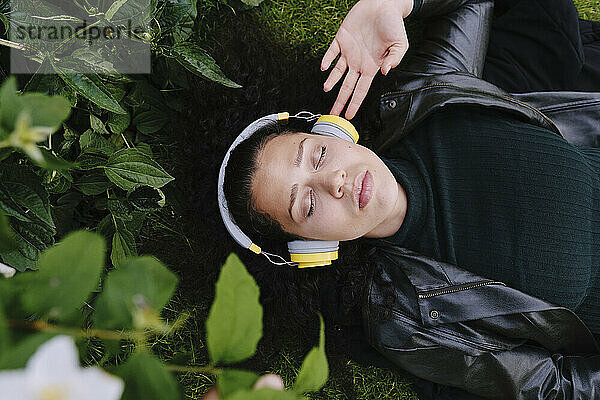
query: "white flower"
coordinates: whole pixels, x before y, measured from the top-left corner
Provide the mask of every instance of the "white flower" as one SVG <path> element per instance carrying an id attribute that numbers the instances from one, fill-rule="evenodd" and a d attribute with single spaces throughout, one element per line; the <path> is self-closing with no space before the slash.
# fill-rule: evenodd
<path id="1" fill-rule="evenodd" d="M 1 263 L 0 264 L 0 274 L 1 274 L 6 278 L 8 278 L 13 277 L 16 271 L 15 269 L 5 264 Z"/>
<path id="2" fill-rule="evenodd" d="M 107 373 L 99 367 L 81 368 L 79 364 L 78 352 L 73 339 L 69 336 L 62 335 L 53 338 L 41 345 L 28 361 L 25 370 L 0 371 L 0 400 L 115 400 L 119 400 L 123 391 L 124 385 L 121 379 Z"/>

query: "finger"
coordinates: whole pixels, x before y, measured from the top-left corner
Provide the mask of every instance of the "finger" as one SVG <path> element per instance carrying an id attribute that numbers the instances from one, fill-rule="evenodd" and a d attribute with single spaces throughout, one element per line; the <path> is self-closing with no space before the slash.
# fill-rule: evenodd
<path id="1" fill-rule="evenodd" d="M 335 40 L 335 37 L 322 59 L 321 66 L 321 70 L 323 71 L 327 70 L 332 62 L 340 52 L 340 48 L 336 38 Z"/>
<path id="2" fill-rule="evenodd" d="M 339 59 L 334 68 L 331 72 L 329 76 L 324 84 L 323 89 L 326 92 L 331 91 L 332 87 L 336 85 L 339 80 L 343 75 L 347 68 L 347 64 L 345 59 L 342 55 Z"/>
<path id="3" fill-rule="evenodd" d="M 381 67 L 381 71 L 383 75 L 387 75 L 390 69 L 395 68 L 401 61 L 406 53 L 408 49 L 408 41 L 401 43 L 397 43 L 391 46 L 388 50 L 388 54 L 384 59 Z"/>
<path id="4" fill-rule="evenodd" d="M 331 114 L 335 115 L 339 115 L 343 109 L 353 91 L 357 81 L 359 77 L 359 72 L 349 69 L 348 73 L 347 73 L 339 92 L 335 103 L 331 110 Z"/>
<path id="5" fill-rule="evenodd" d="M 203 400 L 219 400 L 219 396 L 216 387 L 213 387 L 206 393 L 202 399 Z"/>
<path id="6" fill-rule="evenodd" d="M 359 79 L 355 89 L 350 103 L 346 111 L 345 118 L 349 120 L 355 116 L 367 93 L 374 77 L 373 75 L 362 74 Z"/>
<path id="7" fill-rule="evenodd" d="M 278 390 L 284 390 L 284 384 L 281 377 L 275 374 L 265 374 L 258 379 L 254 384 L 253 389 L 255 390 L 266 387 Z"/>

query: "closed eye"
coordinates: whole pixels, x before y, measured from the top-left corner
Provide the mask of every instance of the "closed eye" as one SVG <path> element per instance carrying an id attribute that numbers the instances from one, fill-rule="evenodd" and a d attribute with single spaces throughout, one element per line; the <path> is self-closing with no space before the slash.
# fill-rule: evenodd
<path id="1" fill-rule="evenodd" d="M 321 153 L 318 161 L 315 167 L 315 170 L 318 169 L 318 168 L 326 153 L 326 146 L 321 146 Z"/>
<path id="2" fill-rule="evenodd" d="M 310 201 L 311 203 L 309 211 L 307 215 L 307 218 L 311 216 L 313 214 L 314 210 L 314 202 L 313 193 L 311 189 L 311 192 L 309 194 Z"/>

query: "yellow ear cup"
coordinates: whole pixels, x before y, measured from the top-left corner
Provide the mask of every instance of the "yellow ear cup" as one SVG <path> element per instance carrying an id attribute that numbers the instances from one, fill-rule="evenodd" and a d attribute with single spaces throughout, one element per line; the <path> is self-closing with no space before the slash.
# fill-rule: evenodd
<path id="1" fill-rule="evenodd" d="M 298 262 L 298 268 L 304 268 L 329 265 L 333 262 L 331 261 L 338 259 L 338 250 L 335 251 L 319 253 L 290 253 L 292 263 L 293 262 Z"/>
<path id="2" fill-rule="evenodd" d="M 338 126 L 345 131 L 351 136 L 355 143 L 357 143 L 359 139 L 359 135 L 356 129 L 351 122 L 342 117 L 335 115 L 322 115 L 317 121 L 317 123 L 322 122 L 328 122 L 337 126 Z"/>

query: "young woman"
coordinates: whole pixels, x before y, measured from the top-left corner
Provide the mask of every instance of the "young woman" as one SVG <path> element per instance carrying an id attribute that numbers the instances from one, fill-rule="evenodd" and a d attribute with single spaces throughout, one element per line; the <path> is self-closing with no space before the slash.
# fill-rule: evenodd
<path id="1" fill-rule="evenodd" d="M 599 352 L 585 327 L 568 310 L 574 311 L 593 332 L 600 334 L 600 149 L 591 146 L 598 134 L 600 94 L 572 92 L 513 96 L 481 79 L 493 5 L 491 1 L 360 1 L 348 15 L 323 63 L 325 68 L 340 50 L 343 54 L 325 86 L 327 90 L 348 70 L 332 113 L 340 113 L 352 95 L 346 116 L 352 118 L 379 68 L 386 74 L 403 56 L 402 28 L 390 34 L 377 22 L 384 18 L 429 17 L 421 46 L 387 79 L 392 91 L 381 98 L 381 128 L 378 152 L 337 139 L 297 132 L 251 137 L 232 153 L 224 187 L 234 220 L 250 234 L 291 239 L 351 240 L 359 237 L 372 238 L 374 245 L 383 246 L 387 265 L 377 267 L 366 283 L 368 293 L 362 314 L 371 344 L 388 359 L 423 378 L 461 388 L 488 398 L 539 398 L 563 392 L 563 398 L 593 398 L 599 395 L 600 367 L 598 357 L 556 360 L 551 354 L 558 351 L 582 353 L 584 342 L 590 355 Z M 585 72 L 571 78 L 572 90 L 595 75 Z M 381 322 L 373 309 L 390 311 L 394 316 Z M 351 46 L 375 42 L 369 53 Z M 361 54 L 356 65 L 348 54 Z M 522 5 L 518 1 L 505 15 Z M 414 250 L 418 255 L 398 248 Z"/>

